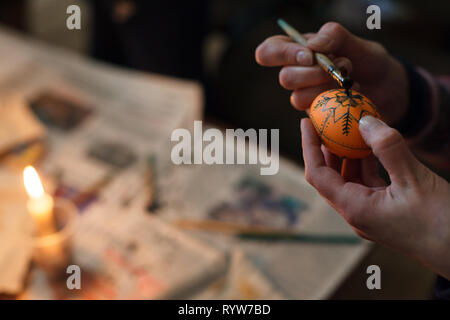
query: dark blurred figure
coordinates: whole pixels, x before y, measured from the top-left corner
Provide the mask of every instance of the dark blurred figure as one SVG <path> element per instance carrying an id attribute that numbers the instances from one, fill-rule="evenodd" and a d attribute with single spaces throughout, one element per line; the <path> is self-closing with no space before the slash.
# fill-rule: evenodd
<path id="1" fill-rule="evenodd" d="M 207 0 L 201 0 L 191 1 L 163 0 L 146 1 L 142 0 L 92 0 L 93 10 L 93 23 L 94 27 L 92 48 L 94 57 L 109 62 L 146 71 L 193 79 L 201 79 L 203 71 L 202 62 L 202 45 L 206 32 Z"/>
<path id="2" fill-rule="evenodd" d="M 280 31 L 275 22 L 277 17 L 291 17 L 293 21 L 311 22 L 311 6 L 307 1 L 289 0 L 284 1 L 272 0 L 199 0 L 195 1 L 163 0 L 148 1 L 140 0 L 92 0 L 93 18 L 92 54 L 95 58 L 112 63 L 145 71 L 201 81 L 205 90 L 205 116 L 211 120 L 218 120 L 229 127 L 233 126 L 243 128 L 281 128 L 280 145 L 281 153 L 301 163 L 301 153 L 298 144 L 300 137 L 298 126 L 298 112 L 289 107 L 289 95 L 283 90 L 274 85 L 273 73 L 259 67 L 254 61 L 254 49 L 263 37 Z M 219 53 L 212 71 L 204 55 L 205 39 L 212 34 L 218 35 L 225 40 L 225 45 Z"/>
<path id="3" fill-rule="evenodd" d="M 0 0 L 0 23 L 4 24 L 10 27 L 23 31 L 25 31 L 26 27 L 25 18 L 25 14 L 26 0 Z"/>

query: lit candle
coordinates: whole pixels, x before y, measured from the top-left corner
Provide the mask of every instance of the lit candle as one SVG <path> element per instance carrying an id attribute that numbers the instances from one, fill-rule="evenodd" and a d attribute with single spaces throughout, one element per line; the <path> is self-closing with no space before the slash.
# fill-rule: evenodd
<path id="1" fill-rule="evenodd" d="M 24 178 L 24 184 L 29 197 L 27 204 L 28 211 L 36 222 L 38 229 L 39 236 L 43 236 L 51 234 L 55 232 L 55 228 L 53 214 L 53 198 L 44 191 L 41 181 L 35 169 L 31 166 L 27 166 L 24 170 L 23 176 Z"/>

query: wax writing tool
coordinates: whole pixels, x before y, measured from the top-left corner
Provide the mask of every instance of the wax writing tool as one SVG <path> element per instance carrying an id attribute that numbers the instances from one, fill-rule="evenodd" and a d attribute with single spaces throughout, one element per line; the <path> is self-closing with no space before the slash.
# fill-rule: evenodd
<path id="1" fill-rule="evenodd" d="M 342 73 L 334 63 L 324 54 L 315 52 L 314 55 L 317 62 L 319 66 L 320 66 L 338 82 L 340 86 L 344 88 L 346 91 L 348 93 L 353 84 L 353 80 L 348 77 Z M 296 42 L 304 46 L 308 45 L 307 44 L 307 40 L 295 29 L 282 19 L 278 19 L 278 25 Z"/>

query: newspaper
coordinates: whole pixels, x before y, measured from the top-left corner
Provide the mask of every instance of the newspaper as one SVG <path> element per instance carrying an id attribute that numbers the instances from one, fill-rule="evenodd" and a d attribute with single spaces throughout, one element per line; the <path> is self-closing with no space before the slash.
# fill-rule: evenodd
<path id="1" fill-rule="evenodd" d="M 248 260 L 244 252 L 235 247 L 231 254 L 231 258 L 230 267 L 226 276 L 217 281 L 197 295 L 191 297 L 194 299 L 209 299 L 232 300 L 277 300 L 284 299 L 287 297 L 270 281 Z"/>
<path id="2" fill-rule="evenodd" d="M 148 158 L 156 157 L 158 163 L 168 163 L 170 133 L 177 127 L 189 127 L 193 120 L 201 118 L 202 104 L 202 89 L 197 83 L 114 68 L 38 44 L 28 45 L 7 34 L 0 33 L 0 42 L 9 44 L 10 51 L 25 52 L 29 54 L 26 64 L 15 68 L 16 73 L 8 72 L 8 76 L 0 82 L 0 92 L 4 95 L 15 94 L 27 101 L 30 108 L 48 128 L 47 134 L 49 149 L 44 161 L 35 164 L 43 176 L 51 176 L 55 181 L 55 196 L 69 199 L 75 202 L 81 214 L 80 226 L 73 238 L 75 262 L 80 264 L 90 280 L 87 286 L 93 288 L 82 291 L 79 296 L 68 294 L 64 283 L 55 285 L 47 281 L 45 275 L 38 269 L 34 268 L 26 291 L 21 296 L 25 298 L 165 298 L 183 297 L 194 292 L 224 272 L 226 261 L 223 251 L 217 250 L 192 240 L 175 229 L 147 213 L 138 214 L 133 220 L 128 212 L 143 212 L 143 206 L 136 206 L 136 200 L 148 198 L 144 171 L 148 170 L 147 166 Z M 127 246 L 132 241 L 139 249 L 139 254 L 128 255 Z"/>
<path id="3" fill-rule="evenodd" d="M 223 212 L 226 218 L 238 223 L 242 223 L 241 215 L 249 216 L 249 211 L 241 211 L 241 204 L 250 202 L 242 200 L 242 193 L 247 200 L 255 195 L 242 188 L 243 182 L 253 181 L 259 187 L 263 186 L 270 189 L 272 195 L 265 198 L 274 199 L 289 198 L 302 204 L 291 220 L 287 219 L 288 213 L 272 205 L 267 208 L 265 214 L 269 217 L 266 223 L 277 222 L 283 227 L 275 230 L 322 237 L 324 242 L 316 243 L 305 241 L 262 241 L 242 240 L 226 230 L 212 229 L 207 225 L 193 226 L 184 224 L 180 226 L 193 230 L 189 233 L 219 247 L 226 246 L 241 249 L 248 261 L 283 298 L 296 299 L 326 299 L 339 285 L 358 262 L 370 249 L 370 243 L 358 238 L 342 217 L 323 200 L 304 179 L 304 171 L 289 161 L 281 159 L 279 173 L 269 178 L 258 175 L 258 168 L 249 166 L 192 166 L 175 169 L 183 172 L 173 176 L 170 182 L 173 193 L 164 192 L 165 196 L 171 197 L 172 208 L 159 214 L 169 221 L 176 222 L 180 220 L 199 221 L 220 218 L 217 214 L 217 208 L 224 208 L 224 204 L 229 205 Z M 260 200 L 252 202 L 257 207 L 268 203 Z M 243 222 L 261 224 L 261 219 L 247 220 Z M 353 240 L 348 243 L 335 240 L 341 238 Z M 230 215 L 230 208 L 235 209 L 234 213 Z"/>
<path id="4" fill-rule="evenodd" d="M 49 175 L 55 176 L 66 193 L 74 194 L 105 180 L 104 184 L 98 193 L 98 198 L 122 201 L 124 197 L 117 196 L 117 192 L 143 191 L 142 172 L 146 170 L 146 164 L 149 157 L 157 155 L 157 164 L 168 163 L 170 135 L 173 130 L 180 127 L 190 128 L 194 120 L 202 118 L 203 93 L 201 88 L 197 83 L 112 67 L 57 48 L 47 46 L 40 43 L 3 30 L 0 34 L 0 41 L 8 50 L 0 50 L 0 60 L 10 59 L 15 71 L 8 72 L 8 77 L 0 78 L 0 93 L 20 95 L 28 102 L 31 108 L 50 129 L 47 133 L 50 146 L 50 151 L 38 169 Z M 28 58 L 14 60 L 23 55 Z"/>
<path id="5" fill-rule="evenodd" d="M 135 210 L 119 210 L 109 207 L 92 206 L 85 214 L 85 218 L 81 220 L 73 239 L 72 264 L 78 265 L 82 271 L 81 290 L 67 290 L 64 279 L 56 285 L 50 281 L 38 270 L 33 273 L 26 294 L 21 298 L 32 299 L 151 299 L 186 298 L 202 289 L 215 279 L 223 276 L 227 267 L 227 257 L 224 253 L 192 239 L 156 217 L 140 214 Z M 44 291 L 46 296 L 41 296 Z"/>
<path id="6" fill-rule="evenodd" d="M 183 227 L 195 229 L 196 222 L 209 221 L 211 226 L 223 224 L 225 231 L 234 227 L 239 231 L 250 231 L 254 230 L 292 232 L 299 232 L 304 225 L 304 221 L 313 214 L 323 209 L 323 202 L 311 186 L 306 183 L 301 170 L 292 165 L 288 167 L 286 160 L 281 160 L 281 168 L 278 174 L 274 176 L 260 176 L 258 165 L 208 166 L 210 165 L 192 166 L 179 169 L 177 176 L 183 176 L 179 182 L 179 186 L 175 186 L 175 182 L 170 181 L 170 186 L 163 184 L 165 200 L 178 210 L 167 211 L 165 217 Z M 201 222 L 198 228 L 203 229 Z M 208 225 L 204 225 L 207 230 Z"/>

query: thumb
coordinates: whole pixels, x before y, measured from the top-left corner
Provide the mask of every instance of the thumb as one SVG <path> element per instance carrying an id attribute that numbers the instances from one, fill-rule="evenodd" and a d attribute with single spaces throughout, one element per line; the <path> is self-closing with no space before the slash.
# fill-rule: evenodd
<path id="1" fill-rule="evenodd" d="M 307 41 L 307 46 L 314 51 L 328 54 L 332 54 L 336 56 L 343 56 L 348 58 L 356 63 L 359 59 L 364 58 L 373 54 L 373 43 L 369 41 L 359 38 L 351 33 L 341 25 L 335 22 L 328 22 L 322 26 L 318 32 Z"/>
<path id="2" fill-rule="evenodd" d="M 371 147 L 374 154 L 380 161 L 388 173 L 392 182 L 403 185 L 408 183 L 412 179 L 416 180 L 420 166 L 419 161 L 414 157 L 400 133 L 387 125 L 383 121 L 371 116 L 365 116 L 359 120 L 359 129 L 361 134 L 367 145 Z"/>

